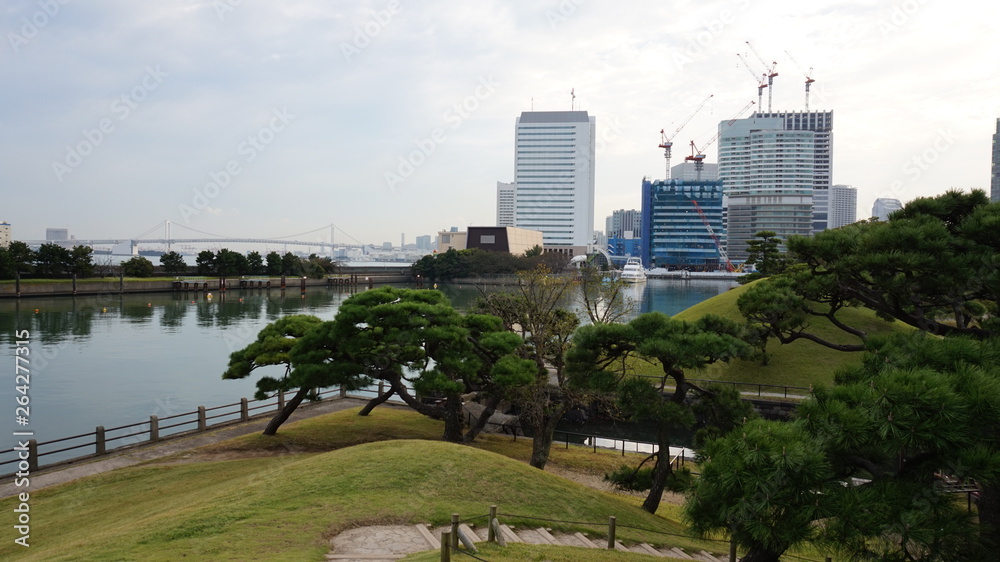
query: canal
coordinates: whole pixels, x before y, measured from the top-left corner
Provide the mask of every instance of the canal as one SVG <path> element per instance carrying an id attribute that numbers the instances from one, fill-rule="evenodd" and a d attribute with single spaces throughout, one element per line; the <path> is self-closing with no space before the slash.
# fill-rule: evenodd
<path id="1" fill-rule="evenodd" d="M 352 294 L 348 288 L 310 288 L 304 296 L 297 290 L 263 290 L 231 291 L 224 295 L 170 293 L 0 300 L 0 340 L 7 355 L 8 375 L 0 389 L 0 404 L 7 404 L 4 424 L 9 432 L 30 430 L 39 442 L 92 431 L 97 426 L 113 427 L 148 420 L 150 415 L 164 417 L 197 409 L 236 402 L 241 398 L 254 396 L 256 375 L 244 380 L 221 380 L 230 353 L 246 346 L 265 325 L 287 314 L 311 314 L 325 320 L 333 318 L 341 302 Z M 655 310 L 672 315 L 734 286 L 730 281 L 649 280 L 646 284 L 628 288 L 636 302 L 636 313 Z M 29 347 L 30 414 L 27 426 L 18 425 L 15 415 L 15 346 Z M 456 308 L 466 309 L 480 294 L 474 286 L 441 286 Z M 280 366 L 259 370 L 255 373 L 281 376 Z M 16 332 L 29 331 L 27 340 L 16 337 Z"/>

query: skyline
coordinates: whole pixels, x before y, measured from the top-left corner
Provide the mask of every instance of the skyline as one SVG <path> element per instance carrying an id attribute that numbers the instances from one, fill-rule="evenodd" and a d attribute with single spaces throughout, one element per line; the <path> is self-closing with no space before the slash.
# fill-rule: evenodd
<path id="1" fill-rule="evenodd" d="M 988 40 L 997 31 L 998 7 L 987 5 L 972 13 L 932 2 L 825 1 L 783 12 L 781 2 L 740 0 L 713 4 L 636 2 L 623 14 L 615 6 L 572 0 L 513 6 L 500 2 L 415 5 L 402 1 L 260 5 L 230 0 L 141 5 L 116 0 L 84 4 L 58 0 L 8 2 L 0 17 L 0 73 L 8 87 L 0 118 L 6 126 L 0 182 L 6 196 L 0 219 L 12 223 L 14 239 L 43 239 L 45 228 L 67 228 L 76 238 L 135 237 L 163 221 L 233 237 L 271 237 L 318 229 L 332 223 L 348 237 L 374 244 L 495 222 L 496 182 L 514 180 L 514 121 L 522 111 L 566 111 L 574 104 L 597 119 L 595 227 L 615 209 L 639 209 L 642 177 L 663 178 L 659 130 L 673 131 L 711 93 L 713 98 L 674 139 L 673 164 L 681 162 L 691 139 L 701 146 L 758 92 L 752 76 L 735 55 L 739 52 L 755 67 L 758 60 L 745 41 L 777 66 L 773 110 L 804 110 L 804 75 L 784 51 L 815 72 L 810 109 L 834 111 L 833 183 L 858 187 L 858 219 L 867 218 L 876 197 L 910 200 L 955 189 L 990 188 L 990 144 L 1000 107 Z M 717 141 L 704 152 L 716 163 Z"/>

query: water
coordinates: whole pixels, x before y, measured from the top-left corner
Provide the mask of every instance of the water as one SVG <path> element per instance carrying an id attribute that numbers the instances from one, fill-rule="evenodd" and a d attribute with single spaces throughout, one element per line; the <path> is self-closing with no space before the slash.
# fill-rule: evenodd
<path id="1" fill-rule="evenodd" d="M 251 342 L 261 328 L 284 315 L 309 313 L 327 321 L 333 318 L 340 303 L 352 294 L 345 288 L 311 288 L 304 297 L 297 291 L 230 291 L 225 297 L 172 293 L 0 300 L 0 340 L 8 358 L 8 375 L 0 389 L 0 404 L 6 405 L 3 424 L 8 432 L 31 430 L 40 442 L 93 431 L 96 426 L 114 427 L 148 420 L 150 415 L 167 416 L 239 401 L 243 397 L 252 398 L 259 375 L 280 376 L 282 367 L 261 368 L 245 380 L 221 380 L 230 354 Z M 641 312 L 656 310 L 672 315 L 734 286 L 728 281 L 649 280 L 646 284 L 629 288 Z M 16 331 L 30 331 L 30 415 L 27 427 L 15 424 L 14 344 Z M 457 308 L 466 309 L 480 294 L 474 286 L 442 286 L 442 290 Z M 0 473 L 9 472 L 8 466 L 0 466 Z M 9 447 L 0 441 L 0 451 Z"/>

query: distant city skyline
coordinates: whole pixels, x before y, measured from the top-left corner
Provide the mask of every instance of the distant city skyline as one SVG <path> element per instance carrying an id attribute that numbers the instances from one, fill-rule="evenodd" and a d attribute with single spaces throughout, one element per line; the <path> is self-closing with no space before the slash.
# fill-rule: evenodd
<path id="1" fill-rule="evenodd" d="M 691 141 L 701 147 L 727 118 L 756 97 L 760 63 L 746 41 L 780 72 L 764 96 L 773 95 L 773 111 L 803 111 L 805 74 L 812 68 L 810 110 L 835 110 L 837 121 L 832 182 L 857 186 L 859 217 L 879 196 L 906 201 L 955 189 L 990 188 L 992 138 L 1000 111 L 1000 83 L 987 42 L 1000 28 L 1000 5 L 982 4 L 973 14 L 942 3 L 824 0 L 794 7 L 778 0 L 668 3 L 641 0 L 625 5 L 565 0 L 524 3 L 443 1 L 421 6 L 394 0 L 263 3 L 237 1 L 144 3 L 99 0 L 94 2 L 10 3 L 1 16 L 0 78 L 7 87 L 0 114 L 6 133 L 0 141 L 3 212 L 15 239 L 44 240 L 46 228 L 64 228 L 78 238 L 134 238 L 164 221 L 230 237 L 279 237 L 337 225 L 337 239 L 377 243 L 433 234 L 451 226 L 487 225 L 495 222 L 496 181 L 511 181 L 512 124 L 521 112 L 584 110 L 597 117 L 594 221 L 616 209 L 640 208 L 640 180 L 664 175 L 660 130 L 675 131 L 673 162 L 681 162 Z M 717 163 L 717 145 L 706 149 L 707 162 Z M 712 99 L 684 124 L 711 93 Z M 328 227 L 315 237 L 329 239 Z"/>

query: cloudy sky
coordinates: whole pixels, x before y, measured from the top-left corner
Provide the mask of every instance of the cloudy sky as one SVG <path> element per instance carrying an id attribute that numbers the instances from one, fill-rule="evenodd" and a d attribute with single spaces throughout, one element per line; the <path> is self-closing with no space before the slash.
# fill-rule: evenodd
<path id="1" fill-rule="evenodd" d="M 973 11 L 939 0 L 821 0 L 807 3 L 772 0 L 600 2 L 596 0 L 418 2 L 394 0 L 320 2 L 244 0 L 145 2 L 110 0 L 6 0 L 0 7 L 0 82 L 1 219 L 12 223 L 15 239 L 43 239 L 45 227 L 67 228 L 78 238 L 158 236 L 169 219 L 174 237 L 201 236 L 189 229 L 235 237 L 276 237 L 302 233 L 298 239 L 327 241 L 333 223 L 338 241 L 397 242 L 448 227 L 495 223 L 495 182 L 512 180 L 514 120 L 524 110 L 569 110 L 573 89 L 576 106 L 598 117 L 596 229 L 614 208 L 638 208 L 642 177 L 664 175 L 659 130 L 674 131 L 711 93 L 715 95 L 675 138 L 675 164 L 691 140 L 702 144 L 756 95 L 755 79 L 736 56 L 743 53 L 759 75 L 759 60 L 746 46 L 748 39 L 767 62 L 777 61 L 773 106 L 777 110 L 803 110 L 805 70 L 814 69 L 812 109 L 834 109 L 834 182 L 859 188 L 859 218 L 868 216 L 875 197 L 909 198 L 989 185 L 991 139 L 1000 111 L 1000 80 L 996 74 L 999 5 L 980 2 Z M 704 151 L 715 161 L 715 145 Z"/>

